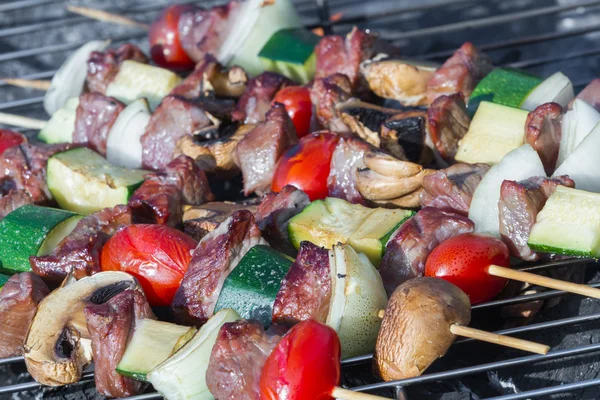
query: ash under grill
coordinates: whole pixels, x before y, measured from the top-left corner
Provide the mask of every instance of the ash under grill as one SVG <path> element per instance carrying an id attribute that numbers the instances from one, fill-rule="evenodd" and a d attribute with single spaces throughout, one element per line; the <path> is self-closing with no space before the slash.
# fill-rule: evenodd
<path id="1" fill-rule="evenodd" d="M 470 41 L 491 55 L 496 65 L 520 68 L 545 77 L 559 70 L 571 78 L 577 91 L 600 74 L 600 44 L 600 0 L 418 0 L 295 0 L 306 26 L 323 27 L 326 32 L 345 33 L 354 25 L 371 29 L 400 47 L 403 55 L 410 58 L 442 61 L 466 40 Z M 504 306 L 564 296 L 563 292 L 551 290 L 536 294 L 494 301 L 473 306 L 473 325 L 551 345 L 553 350 L 545 356 L 531 355 L 469 340 L 457 340 L 446 357 L 438 361 L 422 376 L 395 382 L 380 382 L 371 375 L 370 354 L 343 361 L 344 385 L 355 390 L 372 392 L 407 400 L 526 399 L 532 398 L 573 399 L 600 399 L 600 301 L 568 295 L 559 305 L 541 311 L 531 324 L 514 328 L 501 329 L 500 309 Z M 15 77 L 29 79 L 49 79 L 70 52 L 91 39 L 112 39 L 114 44 L 134 42 L 147 52 L 146 33 L 136 29 L 92 21 L 66 12 L 64 0 L 6 0 L 0 4 L 0 77 Z M 0 360 L 0 399 L 57 398 L 99 398 L 93 388 L 93 372 L 85 373 L 81 384 L 58 390 L 43 389 L 25 373 L 22 357 Z M 47 118 L 42 108 L 43 92 L 14 88 L 0 81 L 0 111 L 38 118 Z M 107 0 L 103 1 L 79 0 L 68 4 L 101 8 L 148 22 L 170 1 L 163 0 Z M 585 282 L 594 287 L 600 287 L 599 266 L 586 260 L 542 262 L 522 269 L 535 272 L 568 266 L 575 269 L 587 269 Z M 160 399 L 157 393 L 147 393 L 134 399 Z M 195 2 L 211 6 L 216 1 Z"/>

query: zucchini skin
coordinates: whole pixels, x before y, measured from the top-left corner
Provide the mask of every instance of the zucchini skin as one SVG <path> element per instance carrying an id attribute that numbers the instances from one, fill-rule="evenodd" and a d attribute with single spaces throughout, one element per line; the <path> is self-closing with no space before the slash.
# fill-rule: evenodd
<path id="1" fill-rule="evenodd" d="M 548 253 L 557 254 L 576 257 L 583 258 L 592 258 L 597 260 L 600 258 L 600 254 L 594 254 L 590 251 L 584 251 L 572 249 L 568 249 L 562 248 L 556 246 L 552 246 L 540 244 L 528 243 L 528 245 L 532 250 L 543 253 Z"/>

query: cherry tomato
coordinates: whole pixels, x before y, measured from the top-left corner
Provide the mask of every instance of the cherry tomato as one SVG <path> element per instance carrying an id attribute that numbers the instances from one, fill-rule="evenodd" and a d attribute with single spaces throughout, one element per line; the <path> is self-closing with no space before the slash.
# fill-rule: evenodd
<path id="1" fill-rule="evenodd" d="M 24 139 L 23 135 L 19 134 L 19 133 L 8 130 L 4 130 L 0 129 L 0 155 L 8 148 L 16 146 L 23 143 Z"/>
<path id="2" fill-rule="evenodd" d="M 150 52 L 153 61 L 159 66 L 173 70 L 183 71 L 192 69 L 195 64 L 186 53 L 180 43 L 179 38 L 179 19 L 181 14 L 186 11 L 194 9 L 194 6 L 190 4 L 171 5 L 165 9 L 152 24 L 149 30 L 149 39 L 151 48 Z"/>
<path id="3" fill-rule="evenodd" d="M 501 240 L 490 236 L 472 233 L 468 233 L 453 237 L 440 243 L 430 254 L 426 262 L 425 275 L 444 279 L 456 285 L 468 295 L 472 305 L 493 299 L 506 285 L 508 279 L 492 276 L 487 272 L 488 266 L 492 264 L 509 267 L 509 249 Z"/>
<path id="4" fill-rule="evenodd" d="M 150 304 L 154 306 L 169 306 L 178 288 L 191 259 L 191 254 L 197 243 L 191 238 L 178 230 L 162 225 L 151 225 L 139 224 L 129 226 L 118 232 L 107 241 L 101 252 L 101 267 L 103 271 L 124 271 L 136 277 L 142 286 Z"/>
<path id="5" fill-rule="evenodd" d="M 308 88 L 300 86 L 292 86 L 281 89 L 276 95 L 273 102 L 283 103 L 296 129 L 297 136 L 301 138 L 307 135 L 310 130 L 310 123 L 312 115 L 312 105 Z"/>
<path id="6" fill-rule="evenodd" d="M 323 199 L 328 195 L 327 180 L 330 170 L 331 159 L 337 143 L 339 139 L 337 135 L 327 132 L 314 133 L 304 137 L 294 146 L 287 150 L 278 161 L 275 170 L 274 177 L 272 183 L 272 190 L 277 193 L 286 185 L 292 185 L 306 192 L 311 200 Z"/>
<path id="7" fill-rule="evenodd" d="M 263 369 L 260 380 L 260 400 L 325 400 L 333 399 L 331 395 L 334 387 L 338 385 L 340 377 L 340 343 L 336 332 L 328 326 L 312 320 L 307 320 L 296 325 L 286 334 L 268 358 Z"/>

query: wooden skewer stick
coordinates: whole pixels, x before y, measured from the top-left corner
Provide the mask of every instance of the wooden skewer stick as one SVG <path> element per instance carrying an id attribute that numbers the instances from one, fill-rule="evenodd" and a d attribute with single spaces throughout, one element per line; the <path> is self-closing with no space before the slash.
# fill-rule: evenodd
<path id="1" fill-rule="evenodd" d="M 547 354 L 550 349 L 549 346 L 530 341 L 519 339 L 504 335 L 497 334 L 457 324 L 452 324 L 449 329 L 454 335 L 473 339 L 518 349 L 538 354 Z M 379 318 L 383 318 L 386 310 L 380 310 L 378 314 Z"/>
<path id="2" fill-rule="evenodd" d="M 40 130 L 44 127 L 47 121 L 11 114 L 3 113 L 0 112 L 0 124 L 2 124 L 24 128 Z"/>
<path id="3" fill-rule="evenodd" d="M 31 88 L 46 91 L 50 88 L 51 81 L 47 80 L 31 80 L 16 78 L 6 78 L 2 80 L 9 85 L 21 87 L 26 88 Z"/>
<path id="4" fill-rule="evenodd" d="M 91 8 L 68 5 L 67 10 L 74 13 L 93 19 L 105 22 L 113 23 L 135 27 L 147 30 L 151 27 L 148 24 L 142 23 L 133 19 L 112 13 L 96 9 Z"/>
<path id="5" fill-rule="evenodd" d="M 331 394 L 332 397 L 343 400 L 378 400 L 387 399 L 389 398 L 382 397 L 360 392 L 357 392 L 345 389 L 339 387 L 335 387 Z"/>
<path id="6" fill-rule="evenodd" d="M 586 285 L 573 283 L 529 273 L 491 264 L 488 268 L 488 273 L 491 275 L 519 281 L 553 289 L 561 290 L 566 292 L 578 294 L 589 297 L 596 298 L 600 298 L 600 289 L 592 288 Z"/>

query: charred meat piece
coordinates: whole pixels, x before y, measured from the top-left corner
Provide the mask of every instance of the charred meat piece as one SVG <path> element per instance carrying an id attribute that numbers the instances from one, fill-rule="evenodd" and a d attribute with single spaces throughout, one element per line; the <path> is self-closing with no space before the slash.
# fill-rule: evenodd
<path id="1" fill-rule="evenodd" d="M 42 145 L 23 144 L 5 150 L 0 157 L 0 194 L 5 195 L 15 190 L 22 190 L 28 194 L 33 202 L 39 204 L 47 204 L 52 200 L 52 196 L 46 185 L 46 165 L 49 158 L 54 154 L 68 149 L 70 144 Z"/>
<path id="2" fill-rule="evenodd" d="M 73 142 L 86 144 L 89 147 L 102 155 L 106 155 L 106 145 L 109 132 L 120 113 L 125 107 L 125 105 L 112 97 L 107 97 L 99 93 L 85 93 L 80 96 L 80 100 L 76 113 L 75 129 L 73 133 Z"/>
<path id="3" fill-rule="evenodd" d="M 88 331 L 91 337 L 94 365 L 94 375 L 96 388 L 101 395 L 111 398 L 117 398 L 135 395 L 141 393 L 148 384 L 120 374 L 115 370 L 125 351 L 130 338 L 139 320 L 145 318 L 156 319 L 144 295 L 140 291 L 128 289 L 102 304 L 95 304 L 87 306 L 84 310 Z"/>
<path id="4" fill-rule="evenodd" d="M 426 94 L 427 84 L 432 77 L 436 69 L 436 65 L 423 63 L 414 63 L 401 60 L 389 59 L 382 60 L 369 60 L 361 65 L 361 72 L 365 78 L 371 90 L 380 97 L 397 100 L 404 106 L 425 106 L 428 104 Z"/>
<path id="5" fill-rule="evenodd" d="M 436 150 L 442 158 L 448 162 L 453 162 L 457 151 L 459 141 L 464 137 L 468 130 L 471 121 L 466 108 L 463 93 L 456 93 L 451 95 L 442 95 L 436 98 L 430 106 L 427 112 L 427 120 L 430 138 L 434 145 Z"/>
<path id="6" fill-rule="evenodd" d="M 325 78 L 334 74 L 342 74 L 348 77 L 351 85 L 351 92 L 357 91 L 361 85 L 360 64 L 364 61 L 372 57 L 374 51 L 375 37 L 367 32 L 357 29 L 355 26 L 345 37 L 334 35 L 329 35 L 322 38 L 315 49 L 316 59 L 316 70 L 315 79 Z"/>
<path id="7" fill-rule="evenodd" d="M 291 326 L 299 322 L 310 319 L 314 319 L 320 322 L 325 322 L 328 314 L 331 296 L 332 274 L 329 258 L 329 251 L 307 241 L 303 241 L 300 246 L 299 253 L 283 281 L 276 298 L 273 308 L 273 323 L 287 326 Z"/>
<path id="8" fill-rule="evenodd" d="M 479 81 L 485 77 L 493 68 L 492 62 L 489 56 L 479 51 L 472 43 L 466 42 L 436 71 L 430 80 L 427 85 L 427 90 L 428 102 L 431 104 L 438 96 L 446 94 L 462 93 L 467 99 Z"/>
<path id="9" fill-rule="evenodd" d="M 116 49 L 108 49 L 104 51 L 95 51 L 91 53 L 88 61 L 87 86 L 90 92 L 105 94 L 107 88 L 116 76 L 123 61 L 128 60 L 134 61 L 145 64 L 148 63 L 148 59 L 140 48 L 133 44 L 129 43 L 125 43 Z"/>
<path id="10" fill-rule="evenodd" d="M 575 182 L 566 176 L 561 176 L 556 178 L 550 179 L 543 177 L 533 177 L 520 182 L 505 180 L 501 187 L 499 203 L 499 215 L 500 231 L 502 238 L 509 248 L 512 255 L 527 261 L 536 261 L 540 256 L 529 248 L 527 244 L 532 227 L 536 220 L 537 215 L 558 185 L 562 185 L 575 188 Z"/>
<path id="11" fill-rule="evenodd" d="M 275 103 L 266 116 L 266 120 L 243 137 L 236 147 L 236 163 L 242 171 L 244 186 L 244 194 L 247 196 L 255 192 L 260 195 L 268 191 L 274 174 L 277 161 L 286 149 L 295 144 L 298 140 L 294 125 L 283 104 Z"/>
<path id="12" fill-rule="evenodd" d="M 481 180 L 490 167 L 486 164 L 472 164 L 458 163 L 427 176 L 423 180 L 423 185 L 424 191 L 421 196 L 421 205 L 424 207 L 432 207 L 455 212 L 464 216 L 468 216 L 469 209 L 473 194 Z"/>
<path id="13" fill-rule="evenodd" d="M 383 122 L 381 129 L 381 142 L 380 147 L 397 158 L 419 163 L 424 163 L 430 160 L 430 152 L 425 144 L 427 132 L 427 115 L 425 111 L 417 110 L 413 110 L 397 113 Z"/>
<path id="14" fill-rule="evenodd" d="M 256 212 L 255 216 L 258 226 L 266 240 L 275 248 L 289 254 L 295 254 L 295 250 L 289 240 L 288 230 L 289 220 L 294 216 L 301 212 L 311 201 L 305 192 L 290 185 L 285 185 L 279 193 L 271 192 L 263 196 Z"/>
<path id="15" fill-rule="evenodd" d="M 334 132 L 349 132 L 349 129 L 342 119 L 340 113 L 337 109 L 336 106 L 350 99 L 352 90 L 350 82 L 347 76 L 338 73 L 319 79 L 315 79 L 310 88 L 310 98 L 314 106 L 316 119 L 321 128 L 330 130 Z"/>
<path id="16" fill-rule="evenodd" d="M 134 220 L 139 223 L 149 223 L 166 224 L 170 226 L 178 226 L 182 220 L 182 208 L 183 204 L 192 205 L 200 205 L 208 201 L 214 200 L 214 196 L 211 192 L 206 174 L 197 166 L 191 158 L 181 155 L 170 162 L 164 169 L 159 172 L 147 175 L 144 182 L 135 192 L 128 203 L 132 210 Z"/>
<path id="17" fill-rule="evenodd" d="M 267 244 L 263 238 L 251 212 L 246 210 L 241 210 L 234 213 L 217 228 L 205 236 L 200 242 L 194 251 L 191 261 L 173 301 L 173 306 L 180 321 L 199 325 L 205 322 L 213 313 L 221 289 L 225 279 L 251 247 L 258 244 Z"/>
<path id="18" fill-rule="evenodd" d="M 191 100 L 198 98 L 203 95 L 208 96 L 213 94 L 220 97 L 240 97 L 246 89 L 246 85 L 248 78 L 244 70 L 238 66 L 234 66 L 227 70 L 211 55 L 206 55 L 196 66 L 193 72 L 186 77 L 179 85 L 172 90 L 170 94 L 182 97 Z"/>
<path id="19" fill-rule="evenodd" d="M 24 190 L 12 190 L 4 195 L 0 195 L 0 220 L 11 212 L 24 205 L 33 203 L 33 200 L 29 194 Z"/>
<path id="20" fill-rule="evenodd" d="M 525 127 L 525 142 L 531 145 L 537 151 L 544 166 L 545 171 L 549 176 L 553 173 L 557 162 L 562 131 L 561 126 L 563 111 L 562 107 L 556 103 L 546 103 L 539 106 L 528 114 Z"/>
<path id="21" fill-rule="evenodd" d="M 0 291 L 0 331 L 3 333 L 0 336 L 0 358 L 12 357 L 22 355 L 24 342 L 31 322 L 42 299 L 49 294 L 49 289 L 40 277 L 30 272 L 21 273 L 13 275 L 4 285 Z"/>
<path id="22" fill-rule="evenodd" d="M 178 32 L 181 45 L 187 55 L 195 62 L 199 62 L 208 54 L 216 55 L 233 26 L 236 16 L 240 9 L 238 1 L 231 1 L 224 5 L 207 8 L 195 7 L 189 10 L 184 11 L 179 18 Z"/>
<path id="23" fill-rule="evenodd" d="M 234 121 L 242 121 L 248 124 L 255 124 L 264 121 L 267 113 L 271 107 L 271 103 L 278 91 L 287 86 L 293 85 L 292 81 L 282 75 L 272 72 L 265 72 L 249 80 L 246 90 L 239 100 L 232 116 Z"/>
<path id="24" fill-rule="evenodd" d="M 144 133 L 141 138 L 142 150 L 142 160 L 144 168 L 155 170 L 163 168 L 172 160 L 178 141 L 185 136 L 191 135 L 198 130 L 206 127 L 212 124 L 205 111 L 192 102 L 186 100 L 175 96 L 167 96 L 161 103 L 152 115 Z"/>
<path id="25" fill-rule="evenodd" d="M 596 78 L 589 83 L 589 84 L 575 97 L 584 101 L 595 108 L 596 110 L 600 111 L 600 78 Z"/>
<path id="26" fill-rule="evenodd" d="M 258 204 L 256 198 L 251 200 L 238 203 L 232 202 L 210 202 L 198 207 L 193 207 L 185 211 L 183 216 L 184 224 L 184 232 L 199 242 L 202 238 L 215 229 L 235 212 L 241 210 L 247 210 L 254 214 L 258 208 Z"/>
<path id="27" fill-rule="evenodd" d="M 259 398 L 259 381 L 263 367 L 268 357 L 279 342 L 284 333 L 282 329 L 272 328 L 265 332 L 261 323 L 255 320 L 241 320 L 236 322 L 226 323 L 221 327 L 211 354 L 206 375 L 207 386 L 214 397 L 220 400 L 255 400 Z"/>
<path id="28" fill-rule="evenodd" d="M 359 169 L 365 168 L 365 164 L 363 158 L 366 153 L 374 149 L 371 145 L 359 139 L 351 137 L 341 137 L 338 142 L 332 155 L 330 167 L 330 172 L 327 182 L 329 196 L 336 197 L 355 203 L 365 204 L 366 200 L 358 189 L 357 182 L 357 174 Z"/>
<path id="29" fill-rule="evenodd" d="M 30 257 L 30 264 L 34 272 L 44 278 L 54 282 L 59 282 L 65 278 L 69 272 L 73 271 L 75 278 L 79 279 L 100 272 L 100 253 L 103 246 L 109 238 L 121 228 L 132 223 L 131 209 L 124 205 L 118 205 L 113 208 L 108 208 L 98 211 L 83 218 L 79 221 L 73 231 L 58 244 L 57 248 L 47 255 Z"/>
<path id="30" fill-rule="evenodd" d="M 385 254 L 380 265 L 379 270 L 389 297 L 399 285 L 408 280 L 416 277 L 423 276 L 426 260 L 432 250 L 441 242 L 457 235 L 474 231 L 474 223 L 466 217 L 452 212 L 427 207 L 422 209 L 408 221 L 404 223 L 387 243 Z"/>

